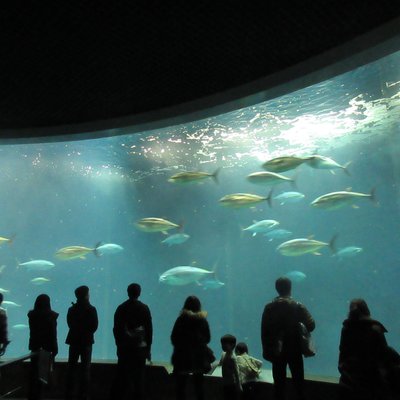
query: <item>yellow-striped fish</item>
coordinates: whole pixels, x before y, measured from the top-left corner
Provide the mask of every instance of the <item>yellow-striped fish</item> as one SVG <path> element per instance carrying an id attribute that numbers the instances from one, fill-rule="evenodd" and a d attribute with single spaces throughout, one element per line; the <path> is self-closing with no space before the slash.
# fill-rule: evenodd
<path id="1" fill-rule="evenodd" d="M 212 178 L 218 184 L 218 175 L 220 168 L 219 168 L 213 172 L 215 173 L 210 173 L 198 171 L 186 171 L 180 172 L 172 176 L 167 180 L 170 182 L 180 184 L 184 184 L 201 183 L 208 178 Z"/>
<path id="2" fill-rule="evenodd" d="M 243 193 L 237 193 L 231 194 L 224 196 L 219 200 L 220 204 L 227 207 L 236 208 L 252 207 L 260 202 L 267 201 L 271 207 L 271 191 L 267 197 L 264 197 L 253 194 Z"/>
<path id="3" fill-rule="evenodd" d="M 144 232 L 152 233 L 155 232 L 160 232 L 165 233 L 169 230 L 182 227 L 182 225 L 176 224 L 170 221 L 161 218 L 153 217 L 146 217 L 148 218 L 143 218 L 136 222 L 135 224 L 138 229 Z"/>
<path id="4" fill-rule="evenodd" d="M 61 260 L 70 260 L 78 258 L 83 259 L 85 259 L 85 256 L 89 253 L 93 252 L 96 256 L 100 256 L 100 254 L 98 254 L 97 248 L 100 246 L 101 242 L 98 242 L 94 248 L 90 248 L 82 246 L 70 246 L 59 249 L 55 254 L 56 257 Z"/>

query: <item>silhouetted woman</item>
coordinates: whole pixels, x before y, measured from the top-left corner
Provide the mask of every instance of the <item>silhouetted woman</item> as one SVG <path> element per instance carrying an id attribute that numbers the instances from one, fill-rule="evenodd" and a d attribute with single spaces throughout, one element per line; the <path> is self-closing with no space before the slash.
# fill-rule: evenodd
<path id="1" fill-rule="evenodd" d="M 207 372 L 211 369 L 210 363 L 212 362 L 211 353 L 207 345 L 210 341 L 210 332 L 209 325 L 206 318 L 208 313 L 201 311 L 201 304 L 199 299 L 194 296 L 189 296 L 186 300 L 178 318 L 175 323 L 171 335 L 171 341 L 174 348 L 172 358 L 173 371 L 176 379 L 177 400 L 181 400 L 185 399 L 185 392 L 188 374 L 193 372 L 193 377 L 197 400 L 204 400 L 203 381 L 203 374 Z"/>
<path id="2" fill-rule="evenodd" d="M 51 353 L 51 361 L 52 363 L 58 352 L 57 333 L 57 319 L 59 314 L 51 310 L 50 297 L 45 294 L 40 294 L 36 299 L 33 310 L 29 311 L 28 314 L 30 334 L 29 341 L 29 350 L 35 352 L 41 349 L 45 350 Z M 31 368 L 30 385 L 28 399 L 31 400 L 36 400 L 41 398 L 42 388 L 43 384 L 39 379 L 39 365 L 37 356 L 33 356 L 31 359 Z"/>
<path id="3" fill-rule="evenodd" d="M 350 304 L 348 318 L 343 323 L 341 335 L 339 360 L 340 384 L 343 390 L 343 394 L 346 399 L 357 400 L 380 400 L 388 398 L 386 388 L 382 376 L 382 369 L 387 349 L 387 343 L 384 335 L 387 331 L 383 325 L 378 321 L 371 318 L 369 309 L 366 302 L 362 299 L 353 299 Z"/>

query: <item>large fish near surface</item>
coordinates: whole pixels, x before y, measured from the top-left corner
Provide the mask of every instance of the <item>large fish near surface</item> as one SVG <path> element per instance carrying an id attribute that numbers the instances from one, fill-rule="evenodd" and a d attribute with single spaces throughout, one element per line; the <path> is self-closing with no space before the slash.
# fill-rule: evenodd
<path id="1" fill-rule="evenodd" d="M 267 197 L 264 197 L 253 194 L 243 193 L 236 193 L 227 195 L 222 197 L 219 201 L 222 206 L 233 208 L 237 208 L 252 207 L 261 202 L 266 201 L 271 206 L 271 191 Z"/>
<path id="2" fill-rule="evenodd" d="M 328 157 L 317 155 L 313 155 L 308 157 L 307 156 L 306 163 L 311 167 L 317 169 L 326 169 L 332 171 L 336 169 L 342 169 L 347 175 L 351 175 L 350 174 L 348 170 L 348 166 L 352 163 L 350 162 L 345 163 L 347 164 L 341 165 L 332 159 Z"/>
<path id="3" fill-rule="evenodd" d="M 181 228 L 183 225 L 179 225 L 167 220 L 161 218 L 153 217 L 148 217 L 141 219 L 135 223 L 136 227 L 141 231 L 151 233 L 158 232 L 167 233 L 165 232 L 172 229 Z"/>
<path id="4" fill-rule="evenodd" d="M 259 221 L 256 221 L 251 225 L 243 229 L 243 231 L 248 231 L 253 232 L 252 236 L 256 236 L 257 233 L 265 233 L 271 230 L 275 227 L 279 225 L 279 222 L 275 220 L 263 220 Z"/>
<path id="5" fill-rule="evenodd" d="M 162 283 L 174 286 L 181 286 L 196 282 L 207 276 L 210 276 L 214 274 L 214 271 L 211 271 L 196 267 L 186 266 L 179 266 L 168 270 L 163 273 L 159 278 L 159 282 Z"/>
<path id="6" fill-rule="evenodd" d="M 86 255 L 90 253 L 94 253 L 97 256 L 101 255 L 98 252 L 98 248 L 101 244 L 101 242 L 98 242 L 94 248 L 92 248 L 81 246 L 70 246 L 59 249 L 55 254 L 56 257 L 61 260 L 70 260 L 79 258 L 80 259 L 85 259 Z"/>
<path id="7" fill-rule="evenodd" d="M 288 182 L 292 184 L 293 185 L 295 185 L 295 179 L 290 178 L 277 173 L 265 171 L 260 171 L 262 172 L 258 172 L 252 173 L 247 176 L 247 180 L 252 183 L 265 186 L 273 186 L 284 182 Z"/>
<path id="8" fill-rule="evenodd" d="M 315 199 L 311 204 L 314 208 L 315 207 L 328 210 L 333 210 L 341 208 L 345 206 L 350 205 L 357 208 L 357 207 L 354 203 L 361 199 L 368 199 L 376 203 L 375 194 L 375 189 L 373 188 L 370 193 L 363 193 L 348 191 L 341 191 L 329 193 L 321 196 Z"/>
<path id="9" fill-rule="evenodd" d="M 221 168 L 217 168 L 213 173 L 202 172 L 200 171 L 185 171 L 175 174 L 168 179 L 168 181 L 174 183 L 183 184 L 202 183 L 205 179 L 212 178 L 218 184 L 218 174 Z"/>
<path id="10" fill-rule="evenodd" d="M 282 172 L 294 169 L 296 168 L 308 160 L 308 157 L 283 156 L 282 157 L 278 157 L 270 160 L 262 164 L 262 166 L 265 170 L 275 172 Z"/>
<path id="11" fill-rule="evenodd" d="M 278 246 L 277 249 L 282 255 L 289 256 L 300 256 L 306 254 L 320 255 L 318 250 L 325 247 L 329 247 L 334 254 L 336 252 L 335 243 L 337 236 L 334 236 L 328 243 L 316 240 L 305 238 L 300 238 L 287 241 Z"/>
<path id="12" fill-rule="evenodd" d="M 27 270 L 40 271 L 44 271 L 49 270 L 55 267 L 55 265 L 52 261 L 43 260 L 37 259 L 39 260 L 32 260 L 22 263 L 18 263 L 18 267 L 23 267 L 27 269 Z"/>

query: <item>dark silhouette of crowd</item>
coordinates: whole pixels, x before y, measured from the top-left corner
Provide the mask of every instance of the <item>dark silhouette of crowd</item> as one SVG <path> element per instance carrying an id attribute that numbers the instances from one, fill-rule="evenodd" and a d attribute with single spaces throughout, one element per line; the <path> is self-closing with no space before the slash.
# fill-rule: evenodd
<path id="1" fill-rule="evenodd" d="M 192 382 L 196 400 L 204 400 L 204 375 L 211 373 L 217 366 L 221 366 L 223 385 L 222 397 L 227 400 L 254 400 L 259 397 L 257 386 L 261 371 L 262 361 L 250 356 L 247 343 L 237 343 L 235 335 L 227 334 L 221 337 L 222 357 L 217 361 L 209 345 L 211 337 L 206 311 L 202 310 L 200 299 L 193 295 L 187 297 L 173 327 L 170 338 L 173 348 L 171 359 L 177 400 L 187 399 L 188 383 Z M 382 323 L 372 318 L 368 305 L 363 299 L 353 299 L 350 303 L 348 317 L 344 320 L 341 332 L 338 361 L 340 398 L 344 400 L 392 400 L 400 398 L 400 356 L 394 348 L 389 346 L 385 337 L 386 329 Z M 266 304 L 261 319 L 261 341 L 264 359 L 272 363 L 272 370 L 275 400 L 287 400 L 287 367 L 291 373 L 294 399 L 306 400 L 303 358 L 315 355 L 310 333 L 315 329 L 315 321 L 306 307 L 291 296 L 291 280 L 283 276 L 274 283 L 278 296 Z M 141 293 L 141 285 L 132 282 L 127 289 L 128 299 L 116 308 L 113 328 L 118 360 L 109 395 L 109 399 L 124 399 L 128 395 L 136 400 L 145 398 L 144 388 L 146 360 L 151 362 L 151 349 L 153 337 L 152 317 L 149 307 L 139 300 Z M 89 302 L 89 287 L 80 285 L 75 291 L 76 302 L 68 309 L 67 320 L 69 329 L 66 341 L 69 347 L 65 394 L 66 399 L 90 400 L 90 369 L 94 335 L 98 326 L 97 309 Z M 28 400 L 41 400 L 44 383 L 48 382 L 58 350 L 57 337 L 57 323 L 58 313 L 52 310 L 49 295 L 42 294 L 37 297 L 33 308 L 28 314 L 30 334 L 31 366 Z M 0 307 L 0 357 L 4 354 L 9 343 L 6 311 Z M 0 306 L 4 297 L 0 292 Z"/>

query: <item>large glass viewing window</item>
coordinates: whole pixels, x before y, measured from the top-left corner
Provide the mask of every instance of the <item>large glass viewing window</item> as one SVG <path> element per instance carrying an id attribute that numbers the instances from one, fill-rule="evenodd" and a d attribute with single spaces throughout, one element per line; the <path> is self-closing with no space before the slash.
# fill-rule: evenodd
<path id="1" fill-rule="evenodd" d="M 50 294 L 53 309 L 60 313 L 58 322 L 59 358 L 67 357 L 65 313 L 74 299 L 74 288 L 83 284 L 90 286 L 91 303 L 97 307 L 100 322 L 93 351 L 93 359 L 115 359 L 115 347 L 112 332 L 114 310 L 126 297 L 127 284 L 138 281 L 142 286 L 142 299 L 152 310 L 154 328 L 153 361 L 169 361 L 171 353 L 170 332 L 186 297 L 193 294 L 199 297 L 208 315 L 212 337 L 211 348 L 220 354 L 219 338 L 227 332 L 248 344 L 251 354 L 261 359 L 260 322 L 264 305 L 276 296 L 274 281 L 285 274 L 293 280 L 293 297 L 306 305 L 315 319 L 317 327 L 313 335 L 318 351 L 314 358 L 305 360 L 306 373 L 337 377 L 338 348 L 342 321 L 347 317 L 349 301 L 359 296 L 368 302 L 373 316 L 388 328 L 387 339 L 392 346 L 400 348 L 399 280 L 400 172 L 400 51 L 349 72 L 271 100 L 216 116 L 160 129 L 103 138 L 52 143 L 6 144 L 0 146 L 0 258 L 0 291 L 4 294 L 11 341 L 6 357 L 14 357 L 28 352 L 27 314 L 39 293 Z M 271 182 L 264 173 L 271 170 L 266 161 L 283 156 L 304 158 L 298 167 L 279 172 L 284 177 Z M 325 243 L 312 254 L 295 255 L 278 247 L 284 242 L 299 238 L 311 238 Z M 183 281 L 162 278 L 165 271 L 183 265 L 190 272 L 207 271 Z M 152 217 L 173 223 L 152 233 L 137 221 Z M 346 199 L 323 207 L 315 199 L 342 190 Z M 254 206 L 240 207 L 228 196 L 237 193 L 253 194 Z M 87 247 L 75 257 L 60 256 L 60 250 L 70 246 Z M 175 175 L 185 171 L 198 172 L 193 176 Z M 265 219 L 275 222 L 252 225 Z M 346 192 L 362 194 L 348 198 Z"/>

